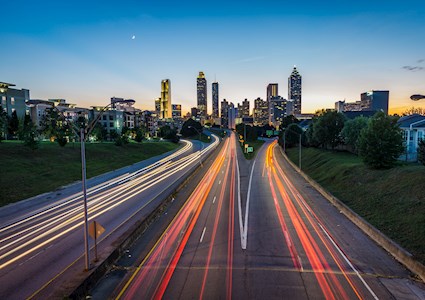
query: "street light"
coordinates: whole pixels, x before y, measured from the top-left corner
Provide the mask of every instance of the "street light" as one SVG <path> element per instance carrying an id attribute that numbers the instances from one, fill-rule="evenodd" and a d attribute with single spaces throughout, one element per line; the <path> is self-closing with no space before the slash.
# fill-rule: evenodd
<path id="1" fill-rule="evenodd" d="M 201 153 L 203 149 L 203 145 L 204 146 L 201 140 L 201 134 L 202 132 L 198 130 L 198 129 L 194 127 L 189 125 L 190 126 L 186 127 L 190 129 L 191 128 L 195 130 L 199 135 L 199 140 L 201 143 L 201 151 L 199 156 L 200 162 L 201 167 L 203 167 L 201 157 Z"/>
<path id="2" fill-rule="evenodd" d="M 285 154 L 286 152 L 286 130 L 292 131 L 293 132 L 299 135 L 299 169 L 301 172 L 301 161 L 302 155 L 301 157 L 302 149 L 302 133 L 299 133 L 295 131 L 290 129 L 287 127 L 283 133 L 283 143 L 284 141 L 283 150 Z"/>
<path id="3" fill-rule="evenodd" d="M 84 232 L 85 254 L 85 269 L 87 272 L 90 268 L 90 259 L 88 235 L 88 210 L 87 199 L 86 176 L 86 170 L 85 147 L 85 143 L 88 137 L 103 114 L 109 107 L 118 103 L 134 103 L 134 100 L 126 100 L 117 100 L 111 103 L 99 110 L 99 115 L 95 118 L 86 126 L 84 124 L 80 124 L 80 129 L 74 122 L 70 122 L 70 126 L 73 131 L 75 135 L 80 137 L 81 149 L 82 180 L 83 203 L 84 205 Z M 26 105 L 36 105 L 42 103 L 51 105 L 54 110 L 55 108 L 66 122 L 66 118 L 61 110 L 60 110 L 51 102 L 35 100 L 30 100 L 26 102 Z"/>
<path id="4" fill-rule="evenodd" d="M 418 101 L 422 99 L 425 99 L 425 95 L 415 94 L 411 96 L 410 99 L 414 101 Z"/>

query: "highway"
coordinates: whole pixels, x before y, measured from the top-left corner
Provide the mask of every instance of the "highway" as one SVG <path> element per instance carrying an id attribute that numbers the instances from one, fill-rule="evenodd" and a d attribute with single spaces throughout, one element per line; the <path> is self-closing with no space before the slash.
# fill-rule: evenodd
<path id="1" fill-rule="evenodd" d="M 50 298 L 65 296 L 55 294 L 61 287 L 75 284 L 75 278 L 83 278 L 88 274 L 84 271 L 83 208 L 81 191 L 69 194 L 64 191 L 62 196 L 58 195 L 47 204 L 32 206 L 28 209 L 25 202 L 18 204 L 13 213 L 6 214 L 7 208 L 1 209 L 0 230 L 0 299 Z M 105 228 L 105 232 L 98 239 L 99 256 L 103 260 L 116 246 L 115 241 L 141 219 L 147 216 L 161 201 L 161 197 L 185 178 L 220 142 L 213 134 L 213 142 L 198 150 L 191 141 L 183 141 L 183 146 L 177 151 L 142 168 L 121 175 L 92 186 L 88 190 L 88 206 L 89 222 L 95 220 Z M 94 257 L 93 250 L 91 250 L 92 266 L 100 263 L 93 261 Z M 93 241 L 89 241 L 91 248 L 93 248 Z"/>
<path id="2" fill-rule="evenodd" d="M 134 272 L 119 284 L 112 296 L 121 299 L 332 299 L 425 299 L 424 285 L 411 279 L 411 274 L 402 267 L 387 253 L 375 244 L 331 205 L 285 162 L 275 141 L 267 141 L 259 151 L 255 160 L 250 162 L 243 158 L 236 137 L 232 133 L 206 174 L 152 248 L 135 268 Z"/>

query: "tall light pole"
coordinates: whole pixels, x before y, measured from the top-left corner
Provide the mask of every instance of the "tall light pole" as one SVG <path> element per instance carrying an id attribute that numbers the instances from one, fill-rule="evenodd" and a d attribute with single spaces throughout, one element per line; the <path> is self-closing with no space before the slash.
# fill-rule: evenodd
<path id="1" fill-rule="evenodd" d="M 297 132 L 287 127 L 283 133 L 284 144 L 283 149 L 284 147 L 284 153 L 286 153 L 286 132 L 287 130 L 299 135 L 299 161 L 298 166 L 299 164 L 299 170 L 301 171 L 302 152 L 302 133 Z"/>
<path id="2" fill-rule="evenodd" d="M 105 111 L 111 106 L 117 103 L 134 103 L 134 100 L 118 100 L 111 103 L 99 110 L 99 115 L 95 118 L 86 126 L 81 123 L 79 129 L 75 122 L 70 122 L 70 126 L 73 131 L 75 135 L 80 137 L 81 151 L 82 180 L 83 205 L 84 207 L 84 233 L 85 255 L 85 269 L 87 272 L 90 268 L 90 258 L 88 234 L 88 206 L 87 199 L 86 176 L 86 170 L 85 147 L 85 142 L 97 123 L 100 119 Z M 58 109 L 54 104 L 50 102 L 33 100 L 26 101 L 26 105 L 35 105 L 40 103 L 49 104 L 60 114 L 64 121 L 66 121 L 66 118 L 61 110 Z"/>
<path id="3" fill-rule="evenodd" d="M 201 144 L 201 149 L 199 159 L 200 159 L 200 163 L 201 167 L 203 166 L 202 163 L 201 157 L 201 153 L 203 149 L 203 144 L 201 140 L 201 134 L 202 132 L 197 129 L 198 128 L 191 126 L 186 127 L 190 129 L 191 128 L 195 130 L 199 135 L 199 140 Z"/>

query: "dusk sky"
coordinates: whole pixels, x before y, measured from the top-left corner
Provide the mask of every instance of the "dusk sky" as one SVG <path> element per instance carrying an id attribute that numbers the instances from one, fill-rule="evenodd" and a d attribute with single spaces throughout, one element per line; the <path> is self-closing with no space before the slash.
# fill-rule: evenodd
<path id="1" fill-rule="evenodd" d="M 17 87 L 30 89 L 32 99 L 64 98 L 79 106 L 106 105 L 113 96 L 135 99 L 137 108 L 154 109 L 154 98 L 159 97 L 161 79 L 171 79 L 172 103 L 183 105 L 183 112 L 196 105 L 196 78 L 200 70 L 204 72 L 208 82 L 208 111 L 211 112 L 211 84 L 216 78 L 220 85 L 220 98 L 236 103 L 248 98 L 251 102 L 258 97 L 265 99 L 267 83 L 279 83 L 279 95 L 287 98 L 287 79 L 295 64 L 303 77 L 302 104 L 303 114 L 322 108 L 333 108 L 335 100 L 359 101 L 360 93 L 370 90 L 390 90 L 390 112 L 400 111 L 412 106 L 425 107 L 425 101 L 413 102 L 409 98 L 413 93 L 425 94 L 425 1 L 283 1 L 86 1 L 24 1 L 17 0 L 3 2 L 0 21 L 1 55 L 0 81 L 14 83 Z"/>

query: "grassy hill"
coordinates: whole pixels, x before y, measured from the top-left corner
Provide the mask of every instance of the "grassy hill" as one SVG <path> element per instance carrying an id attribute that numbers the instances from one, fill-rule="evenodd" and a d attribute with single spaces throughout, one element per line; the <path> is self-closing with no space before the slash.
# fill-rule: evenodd
<path id="1" fill-rule="evenodd" d="M 81 180 L 81 168 L 80 143 L 68 144 L 64 147 L 60 147 L 57 143 L 43 142 L 38 149 L 34 151 L 26 147 L 20 142 L 10 142 L 2 141 L 0 145 L 0 206 L 1 206 L 53 190 L 59 187 L 76 181 Z M 88 178 L 132 164 L 177 148 L 178 144 L 166 142 L 144 142 L 140 144 L 132 143 L 119 147 L 111 143 L 104 143 L 86 144 L 86 155 L 87 177 Z"/>
<path id="2" fill-rule="evenodd" d="M 400 163 L 397 167 L 387 170 L 372 170 L 365 166 L 357 156 L 344 152 L 334 152 L 313 148 L 304 148 L 302 154 L 302 165 L 303 171 L 365 219 L 410 252 L 421 262 L 425 264 L 425 166 L 417 164 L 408 164 Z M 288 150 L 288 156 L 294 163 L 298 164 L 298 149 L 293 148 Z"/>

